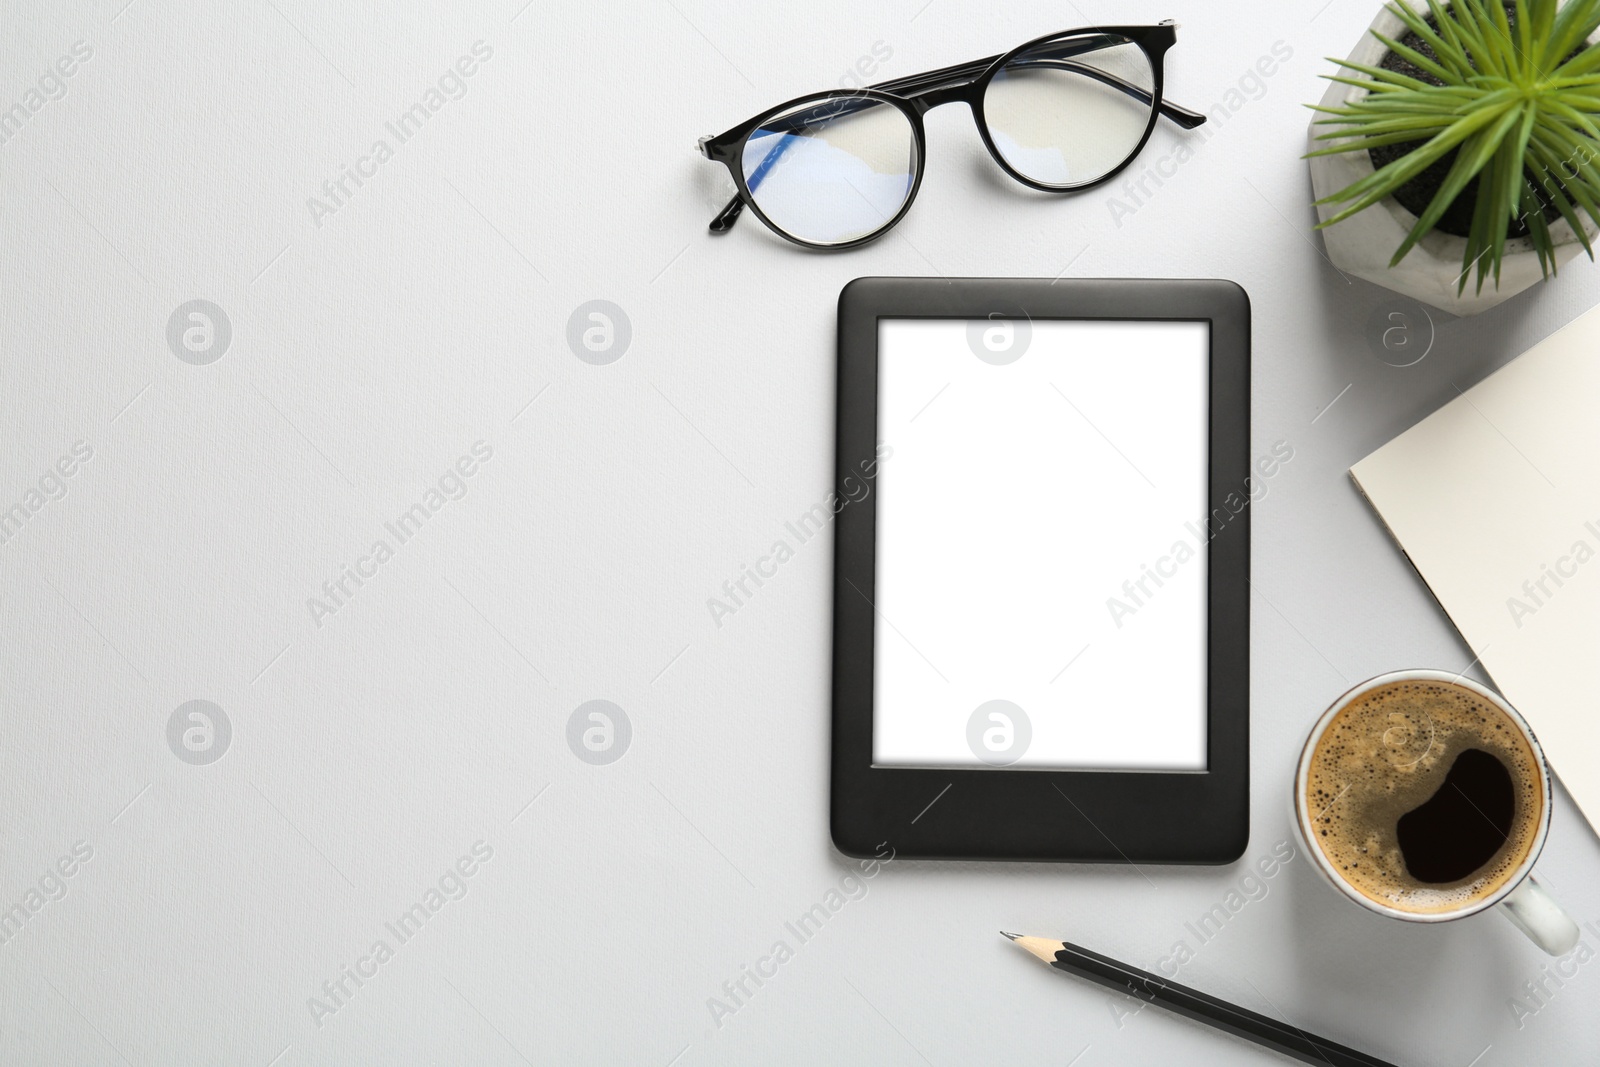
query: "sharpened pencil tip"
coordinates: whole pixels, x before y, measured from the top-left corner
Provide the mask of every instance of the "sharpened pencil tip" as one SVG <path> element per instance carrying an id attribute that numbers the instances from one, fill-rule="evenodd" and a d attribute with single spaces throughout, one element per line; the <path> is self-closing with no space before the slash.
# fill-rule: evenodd
<path id="1" fill-rule="evenodd" d="M 999 931 L 1003 936 L 1015 942 L 1021 935 L 1004 931 Z"/>

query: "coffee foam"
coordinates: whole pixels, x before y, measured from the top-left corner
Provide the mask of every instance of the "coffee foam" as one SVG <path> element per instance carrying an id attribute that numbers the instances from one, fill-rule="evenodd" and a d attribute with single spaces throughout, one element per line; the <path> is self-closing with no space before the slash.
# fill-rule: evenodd
<path id="1" fill-rule="evenodd" d="M 1413 913 L 1438 913 L 1457 910 L 1494 895 L 1524 862 L 1541 826 L 1545 801 L 1537 757 L 1520 729 L 1497 706 L 1472 691 L 1447 682 L 1400 681 L 1373 689 L 1339 711 L 1318 740 L 1309 765 L 1304 795 L 1298 798 L 1309 818 L 1314 841 L 1339 877 L 1374 902 Z M 1422 883 L 1407 871 L 1395 831 L 1400 817 L 1435 795 L 1459 754 L 1473 747 L 1497 757 L 1511 775 L 1515 807 L 1508 839 L 1487 863 L 1458 883 Z"/>

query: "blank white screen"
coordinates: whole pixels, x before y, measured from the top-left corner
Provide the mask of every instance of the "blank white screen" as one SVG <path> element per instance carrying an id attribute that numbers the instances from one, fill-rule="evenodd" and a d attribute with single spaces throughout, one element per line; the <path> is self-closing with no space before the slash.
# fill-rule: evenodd
<path id="1" fill-rule="evenodd" d="M 1195 770 L 1206 768 L 1206 520 L 1210 339 L 1208 322 L 1044 321 L 1008 325 L 985 321 L 884 319 L 879 322 L 879 438 L 891 450 L 877 467 L 874 712 L 874 765 Z M 978 708 L 997 699 L 1020 709 L 1025 728 L 1008 707 Z"/>

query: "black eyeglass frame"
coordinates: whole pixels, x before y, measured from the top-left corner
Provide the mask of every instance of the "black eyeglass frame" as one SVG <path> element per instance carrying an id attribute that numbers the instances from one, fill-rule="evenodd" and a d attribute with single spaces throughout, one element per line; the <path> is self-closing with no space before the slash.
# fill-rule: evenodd
<path id="1" fill-rule="evenodd" d="M 718 135 L 701 138 L 697 147 L 704 157 L 727 166 L 738 192 L 708 226 L 712 233 L 729 231 L 746 206 L 769 228 L 785 239 L 803 247 L 832 251 L 854 248 L 878 238 L 899 223 L 914 203 L 925 171 L 926 141 L 923 117 L 929 110 L 947 103 L 968 103 L 983 143 L 993 159 L 1010 177 L 1030 188 L 1047 192 L 1079 191 L 1105 183 L 1122 171 L 1141 153 L 1161 116 L 1188 130 L 1205 123 L 1207 116 L 1164 100 L 1164 54 L 1175 44 L 1177 24 L 1169 20 L 1155 25 L 1085 27 L 1055 32 L 1030 40 L 1002 54 L 879 83 L 860 89 L 840 89 L 807 94 L 768 109 Z M 837 243 L 811 242 L 788 232 L 763 213 L 743 175 L 742 157 L 747 139 L 770 120 L 807 103 L 820 103 L 837 99 L 867 99 L 893 106 L 906 116 L 912 128 L 917 152 L 916 171 L 911 190 L 897 213 L 879 228 L 849 241 Z M 1148 59 L 1152 73 L 1150 117 L 1137 144 L 1121 162 L 1102 175 L 1088 181 L 1062 185 L 1043 183 L 1024 175 L 1006 161 L 993 140 L 981 107 L 984 95 L 993 78 L 1015 58 L 1052 41 L 1095 34 L 1118 36 L 1138 46 Z M 1146 90 L 1123 83 L 1122 88 L 1144 94 Z M 1097 71 L 1101 78 L 1113 77 Z"/>

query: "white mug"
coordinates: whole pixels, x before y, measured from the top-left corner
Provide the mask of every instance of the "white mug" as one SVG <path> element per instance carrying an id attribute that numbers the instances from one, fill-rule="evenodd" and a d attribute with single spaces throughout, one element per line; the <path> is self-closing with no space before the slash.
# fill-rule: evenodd
<path id="1" fill-rule="evenodd" d="M 1501 905 L 1502 912 L 1543 950 L 1552 955 L 1562 955 L 1574 949 L 1580 933 L 1576 924 L 1530 874 L 1548 835 L 1552 804 L 1552 789 L 1549 769 L 1538 741 L 1519 713 L 1497 694 L 1458 675 L 1442 671 L 1417 669 L 1388 673 L 1358 684 L 1334 701 L 1312 729 L 1302 751 L 1295 780 L 1294 806 L 1296 822 L 1313 863 L 1336 889 L 1355 902 L 1372 911 L 1404 921 L 1429 923 L 1455 920 Z M 1536 835 L 1520 865 L 1495 892 L 1448 911 L 1420 913 L 1395 908 L 1368 897 L 1341 876 L 1316 843 L 1313 824 L 1317 816 L 1306 809 L 1305 794 L 1312 758 L 1318 742 L 1339 712 L 1375 688 L 1405 681 L 1442 683 L 1466 689 L 1498 708 L 1521 732 L 1533 753 L 1543 799 L 1542 812 Z"/>

